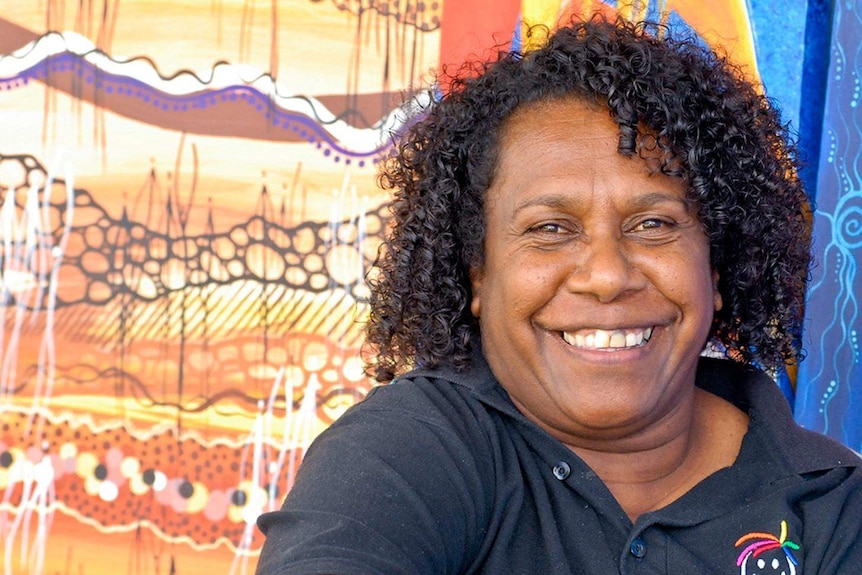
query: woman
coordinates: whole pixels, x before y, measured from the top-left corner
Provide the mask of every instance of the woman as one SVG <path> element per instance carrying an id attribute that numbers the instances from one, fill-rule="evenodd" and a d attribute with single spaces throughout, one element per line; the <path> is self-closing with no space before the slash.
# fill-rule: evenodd
<path id="1" fill-rule="evenodd" d="M 319 437 L 309 451 L 282 511 L 263 516 L 258 523 L 268 537 L 257 569 L 260 574 L 474 573 L 497 574 L 735 573 L 856 574 L 862 561 L 862 468 L 852 451 L 795 425 L 785 400 L 773 381 L 752 365 L 773 368 L 796 357 L 808 260 L 809 217 L 792 146 L 774 108 L 726 62 L 689 41 L 658 37 L 648 26 L 594 20 L 557 30 L 536 52 L 504 55 L 475 74 L 466 74 L 409 130 L 383 171 L 382 183 L 395 191 L 394 224 L 378 263 L 367 339 L 375 354 L 368 365 L 380 381 L 396 381 L 376 389 Z M 727 360 L 702 357 L 706 347 L 726 350 Z"/>

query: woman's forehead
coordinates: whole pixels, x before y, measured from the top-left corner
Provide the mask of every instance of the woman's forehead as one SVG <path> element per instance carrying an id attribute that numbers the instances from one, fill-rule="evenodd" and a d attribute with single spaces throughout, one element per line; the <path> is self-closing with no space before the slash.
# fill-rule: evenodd
<path id="1" fill-rule="evenodd" d="M 612 122 L 610 110 L 607 106 L 588 100 L 584 97 L 574 94 L 549 97 L 529 101 L 519 104 L 503 122 L 501 127 L 504 131 L 516 124 L 520 124 L 528 118 L 544 116 L 563 109 L 572 123 L 585 125 L 595 122 L 601 118 L 605 118 Z"/>
<path id="2" fill-rule="evenodd" d="M 507 142 L 518 141 L 522 145 L 527 141 L 539 142 L 548 138 L 558 138 L 561 132 L 568 134 L 573 142 L 605 146 L 617 137 L 619 129 L 610 116 L 608 109 L 575 97 L 546 99 L 526 103 L 519 106 L 503 121 L 499 132 L 501 145 L 505 149 Z"/>
<path id="3" fill-rule="evenodd" d="M 635 125 L 630 132 L 633 141 L 625 142 L 624 130 L 613 116 L 609 107 L 581 96 L 572 94 L 560 97 L 545 98 L 521 104 L 504 120 L 499 129 L 498 169 L 500 161 L 505 161 L 505 154 L 520 154 L 524 145 L 540 145 L 545 138 L 559 139 L 560 132 L 564 131 L 571 141 L 580 147 L 578 159 L 589 161 L 590 157 L 601 158 L 612 152 L 625 156 L 636 155 L 645 162 L 651 173 L 671 173 L 680 176 L 682 171 L 677 154 L 665 143 L 661 142 L 655 131 L 642 124 Z"/>

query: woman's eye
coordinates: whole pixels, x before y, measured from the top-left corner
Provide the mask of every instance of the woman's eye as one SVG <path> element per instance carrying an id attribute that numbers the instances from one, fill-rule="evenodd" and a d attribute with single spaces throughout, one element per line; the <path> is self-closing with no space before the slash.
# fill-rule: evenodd
<path id="1" fill-rule="evenodd" d="M 531 231 L 544 234 L 560 234 L 566 231 L 562 225 L 555 223 L 544 223 L 539 225 L 538 225 L 531 228 Z"/>
<path id="2" fill-rule="evenodd" d="M 658 218 L 649 218 L 636 223 L 634 227 L 634 231 L 648 231 L 671 227 L 674 223 Z"/>

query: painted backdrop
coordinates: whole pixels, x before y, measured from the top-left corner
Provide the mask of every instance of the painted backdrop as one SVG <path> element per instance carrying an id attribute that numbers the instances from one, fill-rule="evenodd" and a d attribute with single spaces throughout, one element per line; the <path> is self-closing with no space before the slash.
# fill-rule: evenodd
<path id="1" fill-rule="evenodd" d="M 800 420 L 860 449 L 859 282 L 856 271 L 862 228 L 860 202 L 859 13 L 853 2 L 756 0 L 643 0 L 627 7 L 597 0 L 186 0 L 180 3 L 154 0 L 0 1 L 0 392 L 0 564 L 4 574 L 47 573 L 251 573 L 263 539 L 253 524 L 259 513 L 278 507 L 311 439 L 370 389 L 359 359 L 367 291 L 364 281 L 386 223 L 385 196 L 375 185 L 375 164 L 440 66 L 523 39 L 520 26 L 600 10 L 694 29 L 706 43 L 723 46 L 781 102 L 787 120 L 800 127 L 811 160 L 807 176 L 819 205 L 816 220 L 821 261 L 814 278 L 806 343 L 810 352 L 795 389 L 785 386 Z"/>

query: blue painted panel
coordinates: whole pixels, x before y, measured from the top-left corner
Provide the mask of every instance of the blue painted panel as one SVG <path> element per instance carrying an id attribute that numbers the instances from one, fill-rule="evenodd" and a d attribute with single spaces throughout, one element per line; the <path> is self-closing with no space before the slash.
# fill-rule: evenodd
<path id="1" fill-rule="evenodd" d="M 804 341 L 809 356 L 802 364 L 797 388 L 796 419 L 806 427 L 826 433 L 858 450 L 862 449 L 862 358 L 860 354 L 860 337 L 862 333 L 862 275 L 858 266 L 862 261 L 862 110 L 860 106 L 862 66 L 862 10 L 856 0 L 842 0 L 834 3 L 830 60 L 817 183 L 817 207 L 815 215 L 815 265 L 811 284 Z"/>

